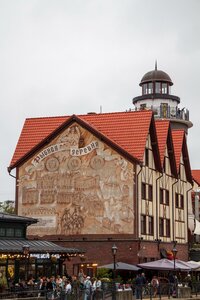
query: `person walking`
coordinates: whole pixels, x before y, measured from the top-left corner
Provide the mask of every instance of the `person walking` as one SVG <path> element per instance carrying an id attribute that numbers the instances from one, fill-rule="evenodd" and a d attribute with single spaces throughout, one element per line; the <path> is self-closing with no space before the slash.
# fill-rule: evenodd
<path id="1" fill-rule="evenodd" d="M 151 284 L 153 288 L 153 297 L 156 297 L 157 295 L 159 284 L 159 282 L 157 276 L 153 276 L 152 281 L 151 279 Z"/>

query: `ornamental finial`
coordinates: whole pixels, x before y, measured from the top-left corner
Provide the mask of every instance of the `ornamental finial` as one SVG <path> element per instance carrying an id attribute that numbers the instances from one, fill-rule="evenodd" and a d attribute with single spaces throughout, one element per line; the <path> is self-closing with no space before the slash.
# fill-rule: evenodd
<path id="1" fill-rule="evenodd" d="M 155 62 L 155 71 L 157 71 L 157 59 Z"/>

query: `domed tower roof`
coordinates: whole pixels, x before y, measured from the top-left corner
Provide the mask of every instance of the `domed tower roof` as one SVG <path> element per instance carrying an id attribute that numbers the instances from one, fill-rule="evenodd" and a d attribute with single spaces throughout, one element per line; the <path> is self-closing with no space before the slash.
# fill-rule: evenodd
<path id="1" fill-rule="evenodd" d="M 157 63 L 155 66 L 155 70 L 150 71 L 148 72 L 143 76 L 139 85 L 141 86 L 145 83 L 158 81 L 163 82 L 167 82 L 171 87 L 173 84 L 173 83 L 169 75 L 163 71 L 161 70 L 157 70 Z"/>

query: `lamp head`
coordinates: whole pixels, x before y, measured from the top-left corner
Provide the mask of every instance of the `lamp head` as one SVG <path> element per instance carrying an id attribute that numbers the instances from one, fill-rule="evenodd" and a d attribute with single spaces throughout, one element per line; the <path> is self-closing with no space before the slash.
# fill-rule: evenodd
<path id="1" fill-rule="evenodd" d="M 172 252 L 175 259 L 176 257 L 178 250 L 174 247 L 172 250 Z"/>
<path id="2" fill-rule="evenodd" d="M 112 247 L 112 254 L 115 255 L 116 255 L 118 249 L 116 245 L 114 244 Z"/>

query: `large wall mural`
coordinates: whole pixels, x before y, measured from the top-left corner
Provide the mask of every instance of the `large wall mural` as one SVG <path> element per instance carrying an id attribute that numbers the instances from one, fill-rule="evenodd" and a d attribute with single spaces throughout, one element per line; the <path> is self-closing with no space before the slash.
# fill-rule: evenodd
<path id="1" fill-rule="evenodd" d="M 88 234 L 113 234 L 128 233 L 132 234 L 134 231 L 134 216 L 133 201 L 134 179 L 134 166 L 97 138 L 77 124 L 73 124 L 47 146 L 19 168 L 18 195 L 18 214 L 33 217 L 39 220 L 37 224 L 29 226 L 28 230 L 28 234 L 41 236 L 58 234 L 65 235 Z"/>

